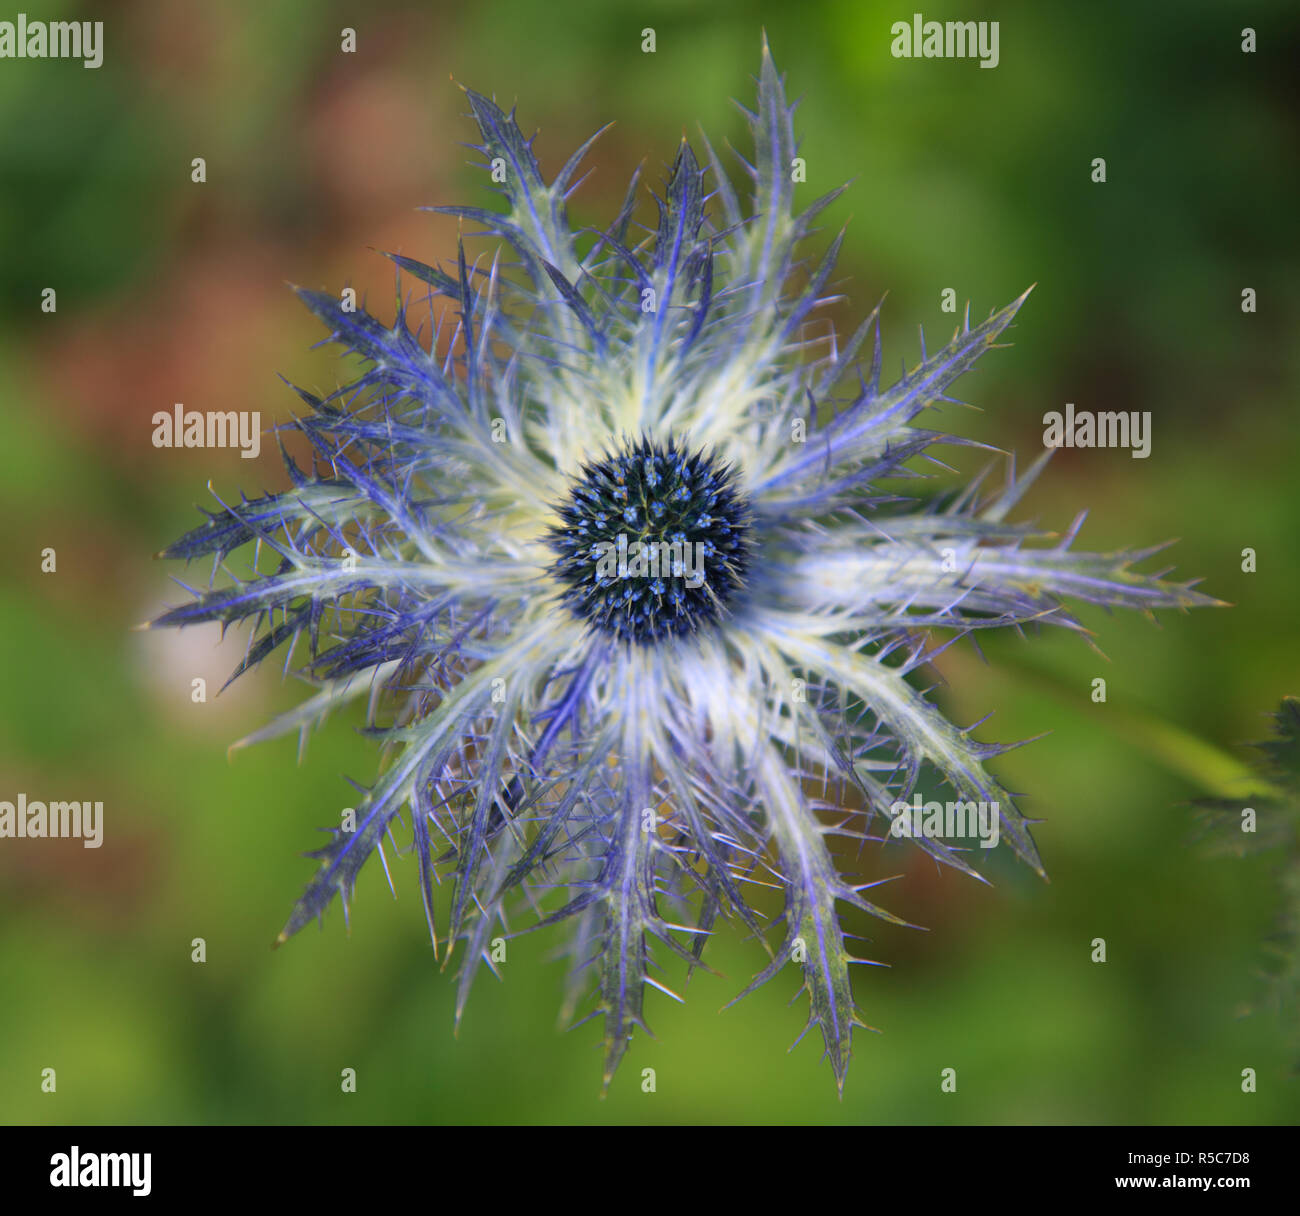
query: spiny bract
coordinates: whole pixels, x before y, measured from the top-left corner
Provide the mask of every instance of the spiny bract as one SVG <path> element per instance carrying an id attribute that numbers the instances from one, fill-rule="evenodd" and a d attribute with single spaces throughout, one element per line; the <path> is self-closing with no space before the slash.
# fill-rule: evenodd
<path id="1" fill-rule="evenodd" d="M 165 551 L 165 557 L 213 559 L 209 587 L 153 624 L 253 623 L 241 673 L 278 650 L 317 691 L 248 741 L 311 727 L 330 709 L 364 697 L 386 761 L 349 831 L 335 828 L 281 941 L 350 896 L 359 870 L 406 810 L 435 952 L 434 881 L 452 876 L 446 954 L 462 950 L 455 1018 L 494 936 L 570 921 L 569 1011 L 591 990 L 605 1026 L 606 1085 L 643 1017 L 646 986 L 662 990 L 652 940 L 694 967 L 720 914 L 738 919 L 764 943 L 771 961 L 749 988 L 797 967 L 841 1092 L 856 1015 L 839 904 L 886 917 L 836 865 L 827 838 L 869 839 L 930 763 L 962 800 L 998 804 L 1000 837 L 1036 871 L 1043 871 L 1025 819 L 984 764 L 1003 750 L 950 723 L 908 677 L 940 648 L 929 636 L 1034 622 L 1081 628 L 1058 597 L 1146 609 L 1214 603 L 1191 588 L 1131 568 L 1157 550 L 1095 555 L 1071 550 L 1077 524 L 1062 538 L 1007 520 L 1043 462 L 988 496 L 974 485 L 947 501 L 904 499 L 879 487 L 936 444 L 963 442 L 914 425 L 1006 330 L 1025 297 L 973 325 L 883 389 L 877 308 L 845 343 L 812 315 L 824 303 L 841 238 L 806 266 L 799 247 L 836 191 L 796 211 L 792 108 L 764 44 L 752 128 L 751 199 L 744 206 L 706 140 L 707 167 L 683 140 L 649 227 L 634 221 L 639 172 L 608 229 L 573 231 L 565 209 L 587 141 L 548 183 L 512 115 L 467 90 L 485 163 L 508 208 L 433 207 L 481 226 L 511 260 L 459 258 L 445 271 L 392 253 L 400 271 L 422 282 L 431 328 L 412 327 L 401 292 L 392 326 L 310 290 L 299 294 L 363 368 L 355 381 L 323 398 L 298 390 L 309 411 L 292 425 L 315 452 L 309 469 L 284 453 L 292 489 L 228 505 Z M 974 875 L 959 841 L 914 841 L 941 862 Z M 243 577 L 228 573 L 227 558 L 251 544 L 251 565 Z M 686 547 L 656 568 L 634 566 L 675 541 Z M 750 902 L 750 887 L 775 887 L 784 900 Z"/>

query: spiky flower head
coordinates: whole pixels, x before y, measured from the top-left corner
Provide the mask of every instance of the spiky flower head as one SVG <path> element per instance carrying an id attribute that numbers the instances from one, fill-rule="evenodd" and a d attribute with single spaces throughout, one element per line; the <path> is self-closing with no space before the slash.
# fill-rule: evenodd
<path id="1" fill-rule="evenodd" d="M 735 486 L 732 471 L 709 456 L 679 451 L 671 439 L 664 448 L 648 438 L 623 447 L 615 455 L 583 467 L 564 504 L 556 510 L 561 522 L 551 530 L 551 546 L 559 556 L 552 573 L 567 586 L 563 599 L 574 615 L 611 637 L 641 645 L 655 645 L 674 635 L 691 633 L 718 621 L 728 602 L 743 587 L 749 512 Z"/>
<path id="2" fill-rule="evenodd" d="M 957 333 L 893 384 L 882 388 L 878 309 L 844 342 L 818 321 L 841 240 L 805 264 L 803 240 L 836 192 L 796 209 L 792 109 L 764 44 L 744 204 L 706 140 L 704 167 L 683 139 L 648 226 L 637 223 L 638 177 L 608 229 L 574 232 L 565 207 L 589 140 L 549 183 L 514 119 L 483 95 L 465 92 L 506 208 L 434 207 L 482 227 L 493 253 L 440 268 L 389 255 L 420 287 L 430 325 L 414 325 L 402 289 L 391 325 L 311 290 L 299 294 L 362 368 L 355 381 L 323 398 L 298 390 L 309 410 L 292 425 L 315 452 L 310 469 L 286 455 L 290 489 L 224 506 L 164 554 L 213 560 L 210 586 L 153 623 L 252 622 L 244 671 L 278 650 L 317 691 L 251 740 L 310 726 L 343 702 L 366 697 L 385 760 L 349 831 L 335 828 L 280 940 L 349 899 L 360 868 L 406 818 L 435 951 L 461 960 L 455 1018 L 495 935 L 568 922 L 572 1010 L 586 994 L 605 1023 L 606 1085 L 643 1017 L 646 989 L 665 991 L 655 949 L 696 964 L 721 915 L 748 926 L 771 956 L 751 988 L 792 967 L 842 1091 L 856 1014 L 840 912 L 846 906 L 891 919 L 831 857 L 829 838 L 879 839 L 929 763 L 962 801 L 996 808 L 999 839 L 1041 873 L 1027 821 L 985 764 L 1005 749 L 951 723 L 914 682 L 917 669 L 967 631 L 1039 622 L 1079 629 L 1061 597 L 1149 610 L 1214 602 L 1187 586 L 1132 569 L 1153 551 L 1094 555 L 1007 518 L 1043 462 L 993 492 L 902 498 L 881 488 L 937 444 L 963 442 L 915 424 L 1007 329 L 1025 297 Z M 961 840 L 919 834 L 913 841 L 939 861 L 976 876 Z M 434 883 L 453 879 L 443 944 L 435 927 Z M 248 545 L 252 564 L 234 573 L 229 559 Z M 776 886 L 784 899 L 767 903 L 755 889 Z"/>

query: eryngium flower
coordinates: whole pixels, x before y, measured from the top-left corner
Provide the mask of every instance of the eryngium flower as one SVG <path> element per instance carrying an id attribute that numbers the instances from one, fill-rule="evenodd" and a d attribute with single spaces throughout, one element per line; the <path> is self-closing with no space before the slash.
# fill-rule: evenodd
<path id="1" fill-rule="evenodd" d="M 1010 326 L 1024 296 L 973 327 L 968 318 L 945 347 L 882 388 L 878 309 L 843 343 L 813 315 L 825 302 L 840 240 L 810 263 L 801 251 L 814 219 L 840 191 L 796 209 L 792 109 L 765 45 L 752 128 L 751 197 L 744 205 L 706 140 L 707 165 L 682 141 L 648 227 L 636 222 L 637 176 L 610 227 L 574 231 L 565 208 L 587 141 L 548 183 L 514 117 L 470 90 L 484 164 L 506 208 L 433 207 L 481 226 L 497 252 L 439 269 L 396 254 L 400 292 L 392 325 L 311 290 L 299 294 L 363 368 L 355 381 L 323 398 L 298 390 L 309 411 L 293 425 L 314 451 L 310 469 L 285 454 L 292 489 L 226 506 L 164 552 L 169 558 L 213 558 L 210 586 L 154 623 L 252 622 L 244 671 L 277 651 L 318 691 L 252 740 L 310 726 L 335 707 L 363 696 L 385 761 L 348 830 L 336 827 L 279 940 L 321 916 L 337 895 L 346 909 L 359 871 L 406 813 L 435 952 L 435 882 L 451 876 L 445 955 L 461 950 L 456 1020 L 495 936 L 569 921 L 570 1011 L 587 993 L 604 1021 L 606 1085 L 643 1015 L 647 987 L 670 993 L 652 946 L 696 966 L 721 914 L 748 926 L 771 957 L 750 988 L 794 967 L 841 1091 L 857 1017 L 841 909 L 889 918 L 836 863 L 827 841 L 877 839 L 928 763 L 963 801 L 998 804 L 1000 838 L 1038 873 L 1043 869 L 1025 818 L 985 764 L 1005 749 L 947 721 L 912 675 L 950 641 L 979 629 L 1042 623 L 1081 628 L 1060 597 L 1145 610 L 1213 603 L 1194 589 L 1132 568 L 1155 551 L 1081 554 L 1064 538 L 1007 520 L 1043 462 L 988 495 L 975 484 L 950 499 L 899 497 L 885 482 L 921 476 L 910 464 L 951 437 L 915 424 Z M 915 839 L 938 861 L 975 876 L 959 840 Z M 412 325 L 400 274 L 419 280 L 430 326 Z M 242 546 L 253 556 L 244 576 L 219 577 Z"/>

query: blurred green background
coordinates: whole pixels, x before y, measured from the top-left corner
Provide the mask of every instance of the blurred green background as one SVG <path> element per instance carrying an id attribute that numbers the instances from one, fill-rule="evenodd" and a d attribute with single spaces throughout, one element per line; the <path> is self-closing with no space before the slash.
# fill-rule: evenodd
<path id="1" fill-rule="evenodd" d="M 0 501 L 12 537 L 0 597 L 0 796 L 103 799 L 106 843 L 0 841 L 0 1121 L 117 1122 L 1295 1122 L 1300 1092 L 1276 1017 L 1246 1016 L 1274 907 L 1270 861 L 1210 859 L 1193 844 L 1189 798 L 1226 792 L 1282 694 L 1300 692 L 1296 642 L 1298 301 L 1295 223 L 1299 113 L 1296 10 L 1288 3 L 886 5 L 488 0 L 460 6 L 388 3 L 27 3 L 28 16 L 104 20 L 105 64 L 0 60 Z M 301 695 L 264 671 L 200 706 L 189 700 L 194 676 L 216 688 L 240 656 L 239 638 L 127 631 L 179 595 L 151 554 L 197 521 L 192 504 L 286 484 L 270 443 L 256 463 L 229 451 L 158 451 L 149 442 L 156 409 L 259 409 L 266 424 L 290 418 L 295 400 L 277 376 L 326 392 L 346 374 L 284 284 L 361 289 L 386 318 L 394 282 L 380 248 L 435 262 L 454 253 L 455 222 L 414 211 L 417 204 L 490 201 L 460 142 L 473 138 L 456 80 L 518 107 L 549 172 L 595 127 L 615 119 L 571 208 L 577 222 L 608 222 L 638 161 L 656 183 L 683 130 L 747 146 L 733 97 L 750 102 L 763 26 L 799 111 L 810 199 L 852 177 L 826 227 L 850 221 L 839 321 L 847 328 L 884 294 L 887 364 L 916 358 L 918 321 L 934 344 L 953 327 L 939 300 L 949 286 L 981 317 L 1037 282 L 1007 350 L 993 352 L 961 388 L 985 412 L 957 411 L 940 423 L 1033 457 L 1047 409 L 1150 409 L 1155 442 L 1146 462 L 1119 451 L 1061 451 L 1020 512 L 1056 529 L 1090 506 L 1081 544 L 1102 549 L 1181 538 L 1169 560 L 1234 607 L 1159 621 L 1084 613 L 1106 657 L 1075 636 L 993 637 L 944 657 L 945 703 L 962 722 L 996 711 L 981 738 L 1051 735 L 996 765 L 1031 816 L 1052 883 L 1001 864 L 989 889 L 897 849 L 867 851 L 866 876 L 900 875 L 881 900 L 929 933 L 855 922 L 884 968 L 857 968 L 858 1004 L 881 1035 L 860 1034 L 842 1104 L 812 1034 L 787 1056 L 806 1014 L 784 977 L 720 1016 L 718 1010 L 762 965 L 758 945 L 725 931 L 681 1007 L 650 994 L 655 1042 L 639 1036 L 602 1103 L 597 1026 L 556 1032 L 561 975 L 544 933 L 512 940 L 502 982 L 480 978 L 458 1038 L 451 1035 L 452 983 L 431 958 L 412 862 L 395 864 L 396 903 L 374 861 L 357 891 L 350 937 L 338 911 L 280 951 L 267 948 L 312 869 L 299 855 L 374 771 L 375 753 L 344 716 L 313 737 L 301 767 L 291 738 L 226 757 L 226 745 Z M 999 20 L 1001 64 L 891 58 L 891 22 L 924 16 Z M 1107 704 L 1089 701 L 1094 676 L 1109 680 Z M 342 27 L 357 29 L 357 53 L 339 53 Z M 1258 29 L 1258 53 L 1240 51 L 1246 23 Z M 939 1092 L 945 1067 L 958 1069 L 958 1093 Z M 207 158 L 207 183 L 190 182 L 194 156 Z M 207 963 L 190 962 L 192 938 L 207 939 Z M 1093 938 L 1106 938 L 1109 962 L 1090 962 Z M 640 1092 L 643 1067 L 657 1069 L 657 1093 Z M 44 547 L 57 550 L 57 574 L 40 573 Z M 57 1093 L 40 1092 L 43 1068 L 57 1069 Z M 1257 1069 L 1258 1093 L 1240 1092 L 1245 1067 Z M 43 288 L 57 289 L 57 313 L 41 313 Z"/>

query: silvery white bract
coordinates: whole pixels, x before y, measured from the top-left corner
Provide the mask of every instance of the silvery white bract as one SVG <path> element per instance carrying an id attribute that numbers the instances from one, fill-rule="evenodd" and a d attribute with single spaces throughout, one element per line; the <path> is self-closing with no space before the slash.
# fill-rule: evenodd
<path id="1" fill-rule="evenodd" d="M 452 877 L 445 955 L 461 957 L 456 1019 L 495 937 L 567 921 L 571 1010 L 587 998 L 604 1019 L 607 1084 L 643 1016 L 647 986 L 668 993 L 652 944 L 695 966 L 722 913 L 741 922 L 763 941 L 772 961 L 750 987 L 797 968 L 841 1090 L 856 1015 L 839 905 L 887 917 L 831 856 L 829 838 L 848 837 L 850 857 L 931 764 L 961 800 L 998 804 L 1000 838 L 1038 872 L 1042 867 L 1024 817 L 984 764 L 1003 750 L 950 723 L 909 677 L 934 653 L 929 636 L 1038 622 L 1079 628 L 1058 597 L 1150 610 L 1215 602 L 1186 586 L 1131 569 L 1153 551 L 1090 555 L 1007 518 L 1042 463 L 988 496 L 973 486 L 947 501 L 905 499 L 880 487 L 936 444 L 963 442 L 914 425 L 1008 328 L 1023 298 L 959 333 L 894 384 L 882 388 L 877 313 L 843 343 L 813 314 L 825 302 L 840 240 L 806 263 L 800 245 L 835 192 L 796 210 L 792 111 L 765 45 L 752 130 L 751 197 L 743 204 L 708 143 L 706 167 L 683 140 L 649 228 L 636 221 L 637 178 L 607 231 L 571 230 L 564 206 L 589 140 L 548 184 L 515 121 L 485 97 L 468 91 L 487 174 L 500 183 L 506 210 L 435 207 L 482 226 L 497 253 L 441 269 L 389 255 L 421 288 L 431 321 L 414 327 L 401 296 L 392 326 L 317 292 L 300 292 L 340 345 L 363 361 L 360 378 L 322 399 L 298 390 L 310 411 L 293 425 L 315 450 L 311 469 L 286 456 L 292 489 L 226 506 L 164 552 L 169 558 L 213 557 L 211 586 L 153 624 L 253 622 L 243 671 L 278 651 L 317 691 L 251 741 L 310 726 L 339 704 L 365 698 L 385 762 L 349 825 L 334 829 L 281 940 L 350 896 L 360 868 L 410 810 L 409 831 L 436 951 L 434 881 Z M 936 860 L 973 874 L 960 841 L 916 839 Z M 251 544 L 251 564 L 235 576 L 226 561 Z"/>

